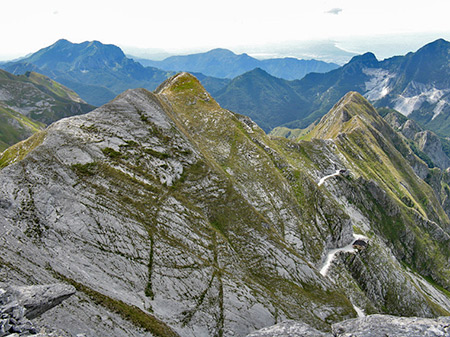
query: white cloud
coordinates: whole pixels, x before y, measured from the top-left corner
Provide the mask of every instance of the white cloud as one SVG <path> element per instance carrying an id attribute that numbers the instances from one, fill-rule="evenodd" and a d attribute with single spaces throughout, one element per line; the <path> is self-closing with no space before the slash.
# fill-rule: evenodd
<path id="1" fill-rule="evenodd" d="M 343 9 L 341 8 L 333 8 L 329 10 L 324 13 L 338 15 L 339 13 L 343 11 Z"/>

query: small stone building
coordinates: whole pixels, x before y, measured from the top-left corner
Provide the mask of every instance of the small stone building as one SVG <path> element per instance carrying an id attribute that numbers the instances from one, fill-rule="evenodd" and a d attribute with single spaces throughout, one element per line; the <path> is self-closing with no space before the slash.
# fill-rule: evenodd
<path id="1" fill-rule="evenodd" d="M 367 246 L 367 242 L 363 240 L 359 239 L 358 239 L 354 241 L 352 245 L 354 249 L 362 250 L 366 248 Z"/>

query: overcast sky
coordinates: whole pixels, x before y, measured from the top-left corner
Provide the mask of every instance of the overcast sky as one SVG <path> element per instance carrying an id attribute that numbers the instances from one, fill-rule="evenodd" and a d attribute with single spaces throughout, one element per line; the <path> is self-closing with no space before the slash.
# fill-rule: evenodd
<path id="1" fill-rule="evenodd" d="M 27 54 L 49 45 L 62 38 L 75 42 L 95 40 L 125 47 L 152 48 L 175 52 L 223 47 L 242 51 L 248 45 L 268 45 L 285 41 L 297 41 L 331 39 L 337 41 L 346 41 L 347 45 L 352 45 L 349 41 L 365 41 L 365 46 L 353 44 L 354 50 L 371 46 L 364 37 L 378 36 L 378 41 L 388 34 L 394 35 L 424 33 L 431 37 L 450 39 L 450 0 L 429 0 L 425 1 L 405 0 L 380 0 L 376 1 L 356 0 L 274 0 L 270 1 L 258 0 L 160 0 L 156 1 L 122 0 L 80 0 L 76 1 L 56 0 L 2 0 L 1 7 L 2 13 L 0 43 L 0 59 L 9 59 Z"/>

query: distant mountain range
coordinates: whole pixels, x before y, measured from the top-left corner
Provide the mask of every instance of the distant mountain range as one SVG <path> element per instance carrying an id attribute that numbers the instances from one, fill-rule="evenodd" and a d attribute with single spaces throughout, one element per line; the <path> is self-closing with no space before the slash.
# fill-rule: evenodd
<path id="1" fill-rule="evenodd" d="M 263 67 L 277 76 L 288 78 L 301 78 L 307 73 L 313 71 L 324 72 L 338 67 L 337 65 L 315 60 L 299 60 L 291 58 L 259 61 L 245 54 L 236 55 L 230 51 L 222 49 L 213 50 L 207 53 L 173 57 L 159 63 L 157 61 L 139 60 L 147 65 L 151 65 L 154 61 L 157 66 L 167 70 L 162 70 L 153 66 L 146 66 L 127 57 L 120 48 L 114 45 L 103 44 L 97 41 L 85 42 L 77 44 L 61 39 L 54 44 L 19 60 L 3 63 L 0 67 L 11 73 L 18 75 L 30 71 L 41 73 L 66 86 L 77 92 L 86 102 L 98 106 L 103 105 L 125 90 L 140 87 L 153 91 L 162 82 L 177 71 L 189 71 L 201 80 L 206 89 L 213 94 L 228 84 L 231 78 L 258 67 Z"/>
<path id="2" fill-rule="evenodd" d="M 349 91 L 356 91 L 362 94 L 378 107 L 384 106 L 395 109 L 441 135 L 450 135 L 450 70 L 450 43 L 441 39 L 426 45 L 416 52 L 380 61 L 371 53 L 353 57 L 350 62 L 339 68 L 324 74 L 310 73 L 300 80 L 286 81 L 276 78 L 260 70 L 251 71 L 232 80 L 226 87 L 215 93 L 215 97 L 224 107 L 247 115 L 259 122 L 266 131 L 283 123 L 288 126 L 304 128 L 325 114 L 339 98 Z M 279 86 L 286 89 L 282 91 L 278 90 Z M 286 102 L 296 102 L 292 106 Z M 238 94 L 240 99 L 235 98 Z"/>
<path id="3" fill-rule="evenodd" d="M 54 81 L 43 75 L 32 72 L 17 76 L 0 69 L 0 151 L 30 136 L 35 132 L 42 129 L 48 124 L 65 117 L 82 114 L 91 111 L 95 107 L 86 103 L 73 91 Z"/>
<path id="4" fill-rule="evenodd" d="M 324 73 L 339 67 L 337 64 L 314 60 L 300 60 L 296 58 L 280 58 L 261 60 L 252 57 L 246 54 L 237 55 L 231 51 L 226 49 L 214 49 L 205 53 L 201 53 L 178 56 L 172 56 L 160 61 L 156 61 L 141 59 L 137 60 L 144 65 L 155 67 L 169 71 L 185 71 L 193 73 L 201 73 L 210 76 L 230 79 L 257 68 L 261 68 L 273 76 L 289 80 L 300 79 L 310 72 L 315 72 Z"/>
<path id="5" fill-rule="evenodd" d="M 371 53 L 355 56 L 345 65 L 325 73 L 312 72 L 299 80 L 287 80 L 271 75 L 270 72 L 287 77 L 298 76 L 302 64 L 307 61 L 288 59 L 257 60 L 245 54 L 237 55 L 226 49 L 216 49 L 206 53 L 172 57 L 152 64 L 175 70 L 191 71 L 219 103 L 226 108 L 250 116 L 267 132 L 280 125 L 292 128 L 305 128 L 325 114 L 337 100 L 349 91 L 356 91 L 363 95 L 377 107 L 385 106 L 399 111 L 442 136 L 450 136 L 450 124 L 447 120 L 450 115 L 450 77 L 449 42 L 440 39 L 421 48 L 417 52 L 380 61 Z M 27 71 L 37 71 L 71 88 L 90 104 L 99 105 L 104 104 L 126 89 L 141 87 L 152 90 L 175 72 L 151 67 L 147 67 L 125 56 L 121 49 L 113 45 L 105 45 L 97 41 L 74 44 L 66 40 L 60 40 L 54 44 L 18 61 L 5 63 L 1 67 L 14 74 L 21 74 Z M 302 71 L 326 71 L 320 66 L 337 66 L 312 60 Z M 246 69 L 253 69 L 232 79 L 234 75 Z"/>
<path id="6" fill-rule="evenodd" d="M 157 69 L 143 66 L 139 63 L 127 58 L 119 47 L 112 45 L 106 45 L 96 41 L 75 44 L 63 39 L 50 46 L 42 49 L 28 57 L 15 62 L 10 62 L 2 65 L 2 68 L 14 74 L 22 74 L 28 71 L 35 71 L 43 74 L 55 80 L 76 91 L 87 102 L 94 105 L 101 105 L 111 100 L 118 94 L 130 88 L 142 87 L 153 90 L 172 73 Z"/>

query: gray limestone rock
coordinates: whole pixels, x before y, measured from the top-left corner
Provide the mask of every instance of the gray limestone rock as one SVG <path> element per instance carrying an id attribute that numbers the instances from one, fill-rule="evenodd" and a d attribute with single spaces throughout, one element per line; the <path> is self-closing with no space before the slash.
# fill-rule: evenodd
<path id="1" fill-rule="evenodd" d="M 0 321 L 0 336 L 5 336 L 11 333 L 17 333 L 21 335 L 26 334 L 36 334 L 37 330 L 29 319 L 33 319 L 57 305 L 75 293 L 75 288 L 69 285 L 61 284 L 38 285 L 32 286 L 11 286 L 2 282 L 0 285 L 0 314 L 2 318 Z"/>
<path id="2" fill-rule="evenodd" d="M 442 148 L 442 144 L 438 136 L 434 133 L 428 130 L 423 130 L 415 121 L 411 120 L 407 120 L 401 127 L 401 133 L 408 139 L 412 141 L 416 144 L 417 148 L 429 157 L 438 168 L 445 169 L 450 166 L 450 159 L 444 152 Z M 416 173 L 423 178 L 426 177 L 426 174 L 424 175 L 417 172 Z M 414 166 L 412 162 L 411 165 Z"/>
<path id="3" fill-rule="evenodd" d="M 428 155 L 431 159 L 435 165 L 442 169 L 447 169 L 450 165 L 450 159 L 444 152 L 442 148 L 442 144 L 440 140 L 437 135 L 430 131 L 423 131 L 415 135 L 415 140 L 418 144 L 419 149 Z"/>
<path id="4" fill-rule="evenodd" d="M 245 337 L 332 337 L 332 335 L 328 333 L 325 333 L 313 328 L 307 324 L 300 322 L 288 320 L 284 322 L 268 327 L 263 328 L 257 331 L 250 333 Z"/>
<path id="5" fill-rule="evenodd" d="M 326 319 L 349 318 L 355 315 L 350 305 L 329 280 L 322 277 L 314 264 L 320 260 L 324 244 L 338 244 L 346 240 L 342 228 L 351 233 L 352 225 L 331 198 L 321 192 L 318 218 L 308 212 L 297 200 L 292 186 L 278 170 L 271 157 L 267 137 L 249 122 L 243 124 L 232 113 L 214 105 L 207 110 L 197 109 L 193 121 L 168 109 L 162 98 L 142 89 L 125 92 L 112 102 L 86 115 L 58 121 L 46 130 L 44 141 L 23 160 L 0 170 L 0 197 L 2 204 L 0 225 L 4 239 L 0 243 L 6 261 L 12 261 L 31 278 L 43 283 L 54 278 L 51 269 L 100 294 L 105 300 L 122 302 L 128 308 L 136 307 L 149 317 L 156 317 L 182 336 L 242 335 L 275 321 L 275 317 L 302 319 L 314 325 L 330 327 Z M 92 316 L 104 326 L 88 316 L 85 330 L 96 336 L 107 335 L 123 320 L 92 306 Z M 57 328 L 65 328 L 85 313 L 77 303 L 67 302 L 59 311 Z M 296 178 L 306 194 L 314 197 L 316 185 L 306 172 L 303 179 Z M 117 336 L 139 335 L 133 327 L 126 326 Z M 303 287 L 312 287 L 319 296 L 311 300 Z M 46 324 L 53 326 L 56 317 L 46 317 Z M 230 153 L 230 139 L 236 138 L 234 149 Z M 310 240 L 311 233 L 316 233 L 318 240 Z M 226 162 L 226 172 L 220 167 Z M 105 324 L 112 325 L 105 331 Z"/>
<path id="6" fill-rule="evenodd" d="M 413 140 L 416 134 L 423 131 L 423 130 L 415 121 L 411 120 L 407 120 L 404 124 L 401 130 L 402 134 L 407 138 Z"/>
<path id="7" fill-rule="evenodd" d="M 440 317 L 435 319 L 412 317 L 399 317 L 387 315 L 372 315 L 366 317 L 348 320 L 332 325 L 334 336 L 339 337 L 392 337 L 396 336 L 415 337 L 446 337 L 450 336 L 450 317 Z"/>
<path id="8" fill-rule="evenodd" d="M 331 323 L 357 316 L 350 300 L 354 289 L 342 290 L 335 278 L 322 275 L 319 270 L 330 250 L 352 243 L 354 229 L 377 236 L 378 207 L 391 217 L 399 217 L 406 208 L 394 199 L 380 180 L 365 180 L 358 176 L 358 168 L 338 152 L 337 141 L 327 139 L 300 143 L 285 143 L 269 139 L 255 124 L 219 107 L 189 75 L 181 74 L 171 80 L 155 94 L 141 89 L 127 91 L 108 104 L 86 115 L 60 120 L 42 133 L 13 149 L 3 159 L 8 165 L 0 171 L 0 249 L 5 266 L 0 275 L 30 284 L 55 282 L 55 273 L 81 286 L 82 292 L 37 319 L 40 325 L 96 337 L 152 336 L 152 325 L 181 337 L 243 336 L 256 329 L 288 319 L 302 320 L 316 329 L 330 329 Z M 390 251 L 384 241 L 378 241 L 392 273 L 373 272 L 381 260 L 375 255 L 368 260 L 369 248 L 357 255 L 368 269 L 364 275 L 378 277 L 369 284 L 385 280 L 404 281 L 406 272 L 392 261 Z M 427 296 L 405 287 L 397 294 L 409 300 L 418 294 L 418 301 L 427 307 L 432 307 Z M 319 187 L 317 183 L 324 176 L 344 167 L 352 172 L 347 176 L 338 176 Z M 386 297 L 366 295 L 374 302 Z M 413 186 L 420 185 L 412 171 Z M 377 141 L 390 145 L 379 136 Z M 349 265 L 336 260 L 343 268 Z"/>
<path id="9" fill-rule="evenodd" d="M 377 314 L 373 315 L 347 320 L 332 325 L 332 334 L 319 331 L 302 322 L 292 321 L 287 321 L 250 333 L 245 337 L 446 337 L 450 336 L 450 317 L 441 317 L 434 319 L 414 317 L 401 317 Z"/>
<path id="10" fill-rule="evenodd" d="M 17 299 L 20 305 L 25 308 L 25 317 L 31 319 L 35 318 L 50 309 L 59 304 L 66 299 L 74 294 L 76 290 L 73 286 L 64 284 L 52 284 L 48 285 L 41 285 L 18 287 L 13 287 L 17 294 Z"/>

